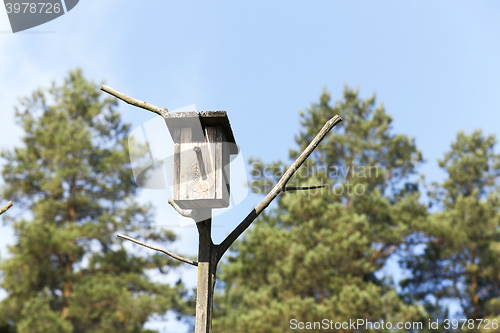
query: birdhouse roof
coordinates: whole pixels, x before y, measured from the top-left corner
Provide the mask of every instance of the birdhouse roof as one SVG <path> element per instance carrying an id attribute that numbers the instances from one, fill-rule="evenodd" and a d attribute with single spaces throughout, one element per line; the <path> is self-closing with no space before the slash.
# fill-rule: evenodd
<path id="1" fill-rule="evenodd" d="M 233 143 L 229 145 L 231 154 L 237 154 L 238 150 L 226 111 L 190 111 L 186 112 L 170 112 L 164 116 L 166 124 L 175 143 L 176 139 L 174 136 L 175 129 L 186 127 L 193 127 L 199 124 L 204 128 L 214 126 L 222 128 L 226 138 L 226 142 Z"/>

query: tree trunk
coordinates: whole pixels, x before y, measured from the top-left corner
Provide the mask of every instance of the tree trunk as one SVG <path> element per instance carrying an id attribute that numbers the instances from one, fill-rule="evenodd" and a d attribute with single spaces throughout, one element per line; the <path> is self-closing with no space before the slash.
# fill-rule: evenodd
<path id="1" fill-rule="evenodd" d="M 63 286 L 63 306 L 61 314 L 62 318 L 66 318 L 68 312 L 69 304 L 68 299 L 72 292 L 73 281 L 72 281 L 74 258 L 72 254 L 66 254 L 65 271 L 65 280 Z M 74 206 L 69 206 L 69 212 L 68 212 L 71 223 L 75 223 L 76 219 L 76 215 Z"/>
<path id="2" fill-rule="evenodd" d="M 66 263 L 65 268 L 66 281 L 64 282 L 63 289 L 63 306 L 61 314 L 62 318 L 65 318 L 67 315 L 69 306 L 68 299 L 71 294 L 72 290 L 73 280 L 72 282 L 73 267 L 74 259 L 72 255 L 68 255 Z"/>
<path id="3" fill-rule="evenodd" d="M 477 272 L 476 267 L 472 273 L 471 281 L 472 283 L 473 297 L 473 301 L 474 313 L 475 319 L 480 319 L 479 297 L 478 292 Z M 474 265 L 475 267 L 476 255 L 476 250 L 474 247 L 471 252 L 472 252 L 472 256 L 471 261 L 473 266 Z"/>
<path id="4" fill-rule="evenodd" d="M 195 333 L 211 333 L 212 331 L 211 325 L 212 319 L 213 299 L 213 295 L 216 278 L 215 274 L 217 265 L 213 242 L 211 236 L 211 218 L 197 223 L 199 234 L 198 272 L 196 310 L 195 329 Z"/>

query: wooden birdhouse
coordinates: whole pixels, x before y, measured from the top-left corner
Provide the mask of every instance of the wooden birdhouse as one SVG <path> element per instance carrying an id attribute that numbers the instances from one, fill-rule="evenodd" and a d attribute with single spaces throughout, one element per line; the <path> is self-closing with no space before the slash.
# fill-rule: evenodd
<path id="1" fill-rule="evenodd" d="M 210 208 L 221 208 L 228 207 L 230 203 L 230 172 L 229 167 L 231 154 L 237 154 L 238 150 L 228 118 L 225 111 L 206 111 L 198 112 L 171 112 L 164 116 L 168 128 L 174 142 L 174 184 L 173 199 L 179 207 L 187 209 Z"/>

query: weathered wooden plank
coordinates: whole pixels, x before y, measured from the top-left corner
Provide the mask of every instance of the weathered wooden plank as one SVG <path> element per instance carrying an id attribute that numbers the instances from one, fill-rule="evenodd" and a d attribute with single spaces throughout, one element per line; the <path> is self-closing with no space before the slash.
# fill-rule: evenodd
<path id="1" fill-rule="evenodd" d="M 195 329 L 195 333 L 211 333 L 212 331 L 211 327 L 213 306 L 213 295 L 215 282 L 216 278 L 215 275 L 217 264 L 215 258 L 214 247 L 211 236 L 211 218 L 197 223 L 199 235 L 198 266 L 198 276 L 197 289 L 196 308 Z"/>
<path id="2" fill-rule="evenodd" d="M 236 143 L 234 137 L 229 120 L 225 111 L 203 111 L 199 112 L 192 111 L 188 112 L 172 112 L 164 117 L 167 126 L 175 142 L 175 138 L 173 136 L 173 131 L 175 128 L 190 127 L 198 127 L 200 126 L 204 128 L 217 126 L 222 128 L 228 142 Z M 231 154 L 238 154 L 238 148 L 236 144 L 229 146 Z M 198 132 L 196 131 L 193 136 L 193 139 L 197 137 Z"/>
<path id="3" fill-rule="evenodd" d="M 209 202 L 203 202 L 207 199 L 215 199 L 215 150 L 212 144 L 205 142 L 191 142 L 192 128 L 182 128 L 181 132 L 180 155 L 180 178 L 179 195 L 177 199 L 183 201 L 177 204 L 183 208 L 209 207 Z M 193 204 L 188 203 L 189 199 L 193 201 Z M 198 156 L 196 150 L 198 150 Z"/>
<path id="4" fill-rule="evenodd" d="M 174 139 L 174 183 L 173 196 L 174 200 L 179 200 L 180 188 L 180 153 L 181 147 L 180 149 L 181 128 L 174 128 L 173 131 L 172 135 Z"/>
<path id="5" fill-rule="evenodd" d="M 192 163 L 196 163 L 196 158 L 193 151 L 193 156 L 189 156 L 191 155 L 186 152 L 186 145 L 191 144 L 192 136 L 192 128 L 188 127 L 183 127 L 185 128 L 181 128 L 180 149 L 180 177 L 178 178 L 179 182 L 179 199 L 184 200 L 189 199 L 189 195 L 188 191 L 187 184 L 191 179 L 191 173 L 189 169 Z"/>
<path id="6" fill-rule="evenodd" d="M 211 144 L 205 142 L 203 143 L 197 143 L 200 148 L 204 167 L 205 171 L 205 179 L 202 177 L 196 179 L 192 184 L 192 189 L 194 193 L 193 198 L 198 199 L 211 199 L 215 198 L 215 176 L 214 172 L 215 166 L 215 157 L 212 150 Z M 200 170 L 198 162 L 198 170 Z"/>
<path id="7" fill-rule="evenodd" d="M 213 169 L 211 166 L 211 160 L 207 145 L 205 143 L 194 142 L 190 143 L 181 143 L 181 150 L 181 199 L 190 200 L 210 199 L 214 198 L 213 173 L 209 172 Z M 198 159 L 194 150 L 195 147 L 200 148 L 202 157 L 203 168 L 199 164 Z M 205 174 L 202 174 L 202 169 L 205 169 Z"/>
<path id="8" fill-rule="evenodd" d="M 221 174 L 221 181 L 222 185 L 221 194 L 221 199 L 226 203 L 226 207 L 230 205 L 230 149 L 229 145 L 233 145 L 232 143 L 228 143 L 223 136 L 223 141 L 221 145 L 223 153 L 222 157 Z"/>
<path id="9" fill-rule="evenodd" d="M 209 144 L 214 156 L 214 194 L 213 199 L 220 199 L 221 179 L 221 167 L 220 169 L 221 164 L 222 154 L 220 142 L 220 138 L 222 134 L 220 128 L 216 127 L 207 127 L 206 130 L 206 136 L 208 144 Z"/>

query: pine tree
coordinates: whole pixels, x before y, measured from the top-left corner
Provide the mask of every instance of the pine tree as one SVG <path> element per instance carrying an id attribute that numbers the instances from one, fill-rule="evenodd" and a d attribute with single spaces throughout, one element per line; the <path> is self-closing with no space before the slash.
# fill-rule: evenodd
<path id="1" fill-rule="evenodd" d="M 290 182 L 289 186 L 303 186 L 326 185 L 323 189 L 300 192 L 287 192 L 281 195 L 277 208 L 261 217 L 247 233 L 244 239 L 231 247 L 234 254 L 220 269 L 219 276 L 224 285 L 217 298 L 213 331 L 222 331 L 229 326 L 236 332 L 288 332 L 296 322 L 321 322 L 325 318 L 334 322 L 347 322 L 359 319 L 374 322 L 418 321 L 425 318 L 421 308 L 405 302 L 396 292 L 390 281 L 377 274 L 391 256 L 404 246 L 414 229 L 425 220 L 426 207 L 419 203 L 419 193 L 415 178 L 417 166 L 423 159 L 413 140 L 401 134 L 392 134 L 392 119 L 385 111 L 383 105 L 376 106 L 375 97 L 360 99 L 358 91 L 346 87 L 341 101 L 331 106 L 329 93 L 323 92 L 320 101 L 301 114 L 303 130 L 296 139 L 299 148 L 290 152 L 292 160 L 308 144 L 325 121 L 336 114 L 345 119 L 324 141 Z M 267 193 L 286 167 L 280 162 L 265 164 L 257 159 L 252 159 L 252 171 L 255 178 L 251 185 L 254 192 Z M 313 331 L 340 331 L 329 324 Z M 364 325 L 361 331 L 370 331 Z M 343 332 L 354 331 L 344 327 Z"/>
<path id="2" fill-rule="evenodd" d="M 123 123 L 116 109 L 117 100 L 102 97 L 96 85 L 84 78 L 80 69 L 71 72 L 62 85 L 53 84 L 51 88 L 35 91 L 32 95 L 21 100 L 21 107 L 16 109 L 17 120 L 24 130 L 23 146 L 2 153 L 5 163 L 2 173 L 6 184 L 2 193 L 17 203 L 19 215 L 9 214 L 8 222 L 14 229 L 18 243 L 9 247 L 11 256 L 0 263 L 3 278 L 0 285 L 9 295 L 0 302 L 0 332 L 34 333 L 85 332 L 151 332 L 143 328 L 145 322 L 153 315 L 163 315 L 169 309 L 181 309 L 181 286 L 172 287 L 150 281 L 145 272 L 154 269 L 166 272 L 177 263 L 162 256 L 135 255 L 126 250 L 116 238 L 116 232 L 121 231 L 137 238 L 167 241 L 176 239 L 172 233 L 157 230 L 152 222 L 151 206 L 138 204 L 135 199 L 137 188 L 133 180 L 128 154 L 127 137 L 129 126 Z"/>
<path id="3" fill-rule="evenodd" d="M 478 129 L 469 136 L 460 131 L 451 147 L 439 164 L 447 174 L 446 180 L 440 184 L 434 184 L 434 189 L 430 192 L 433 208 L 437 210 L 422 227 L 421 231 L 427 235 L 425 251 L 420 255 L 406 258 L 407 267 L 413 276 L 402 283 L 406 291 L 415 298 L 425 303 L 427 307 L 445 313 L 446 302 L 455 301 L 461 306 L 463 312 L 457 314 L 459 318 L 496 320 L 500 322 L 500 200 L 499 195 L 500 155 L 495 153 L 495 136 L 486 136 Z M 477 322 L 472 327 L 478 328 Z M 488 326 L 493 329 L 492 323 Z"/>

